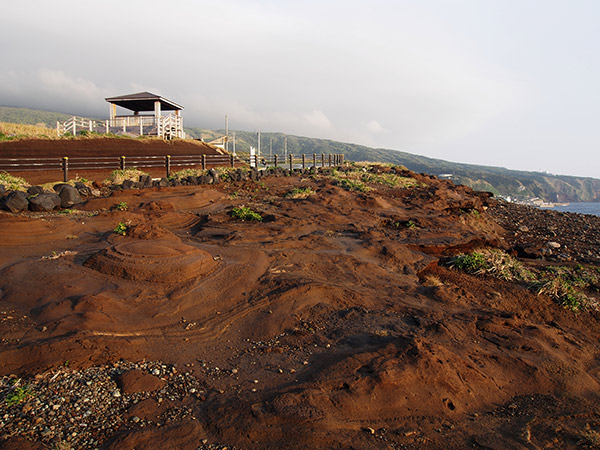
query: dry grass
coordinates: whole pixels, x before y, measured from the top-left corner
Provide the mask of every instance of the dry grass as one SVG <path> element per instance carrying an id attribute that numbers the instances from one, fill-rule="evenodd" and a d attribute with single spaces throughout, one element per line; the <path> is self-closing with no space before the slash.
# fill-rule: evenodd
<path id="1" fill-rule="evenodd" d="M 0 139 L 4 136 L 4 140 L 24 138 L 33 138 L 56 139 L 56 131 L 40 125 L 30 125 L 0 122 Z"/>
<path id="2" fill-rule="evenodd" d="M 104 184 L 112 184 L 117 185 L 122 184 L 124 180 L 129 180 L 137 182 L 141 175 L 148 175 L 147 173 L 140 170 L 136 168 L 132 167 L 133 168 L 127 168 L 123 170 L 114 170 L 108 178 L 104 180 Z"/>

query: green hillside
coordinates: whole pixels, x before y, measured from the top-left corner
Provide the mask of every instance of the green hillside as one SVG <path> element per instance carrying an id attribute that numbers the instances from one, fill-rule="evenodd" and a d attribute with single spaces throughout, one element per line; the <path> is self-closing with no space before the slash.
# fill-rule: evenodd
<path id="1" fill-rule="evenodd" d="M 26 108 L 8 107 L 0 106 L 0 122 L 4 122 L 34 125 L 40 125 L 42 124 L 50 128 L 56 128 L 56 121 L 64 121 L 73 116 L 71 115 L 54 112 L 38 110 L 34 110 Z"/>
<path id="2" fill-rule="evenodd" d="M 490 191 L 497 195 L 519 200 L 528 200 L 536 197 L 548 202 L 600 202 L 600 179 L 555 175 L 537 172 L 519 171 L 498 167 L 464 164 L 435 159 L 394 150 L 369 148 L 361 145 L 274 133 L 261 133 L 261 150 L 263 154 L 268 154 L 272 146 L 273 153 L 283 155 L 284 139 L 287 135 L 287 147 L 288 153 L 298 154 L 343 153 L 348 161 L 372 161 L 385 162 L 402 165 L 413 171 L 426 173 L 438 176 L 452 174 L 451 179 L 458 184 L 464 184 L 478 190 Z M 250 145 L 257 147 L 257 135 L 253 132 L 235 131 L 237 151 L 248 152 Z M 223 135 L 225 130 L 187 129 L 189 135 L 207 140 Z M 232 150 L 233 143 L 229 142 Z"/>

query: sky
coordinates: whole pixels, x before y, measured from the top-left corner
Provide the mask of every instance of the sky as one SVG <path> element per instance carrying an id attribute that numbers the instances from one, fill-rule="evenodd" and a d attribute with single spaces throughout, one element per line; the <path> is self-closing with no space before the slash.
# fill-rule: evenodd
<path id="1" fill-rule="evenodd" d="M 185 127 L 222 128 L 227 114 L 230 129 L 286 133 L 393 149 L 450 161 L 600 178 L 600 2 L 596 0 L 307 0 L 199 0 L 104 0 L 100 3 L 65 0 L 24 0 L 3 3 L 0 21 L 0 106 L 28 107 L 105 119 L 110 111 L 103 98 L 148 90 L 182 105 Z"/>

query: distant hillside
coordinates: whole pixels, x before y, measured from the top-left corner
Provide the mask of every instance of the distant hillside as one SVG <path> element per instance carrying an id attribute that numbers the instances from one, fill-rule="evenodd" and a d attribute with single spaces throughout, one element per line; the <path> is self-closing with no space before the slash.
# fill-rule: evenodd
<path id="1" fill-rule="evenodd" d="M 519 200 L 528 200 L 536 197 L 549 202 L 600 202 L 600 179 L 553 175 L 543 173 L 511 170 L 504 168 L 455 163 L 388 149 L 375 149 L 364 146 L 327 140 L 264 132 L 261 138 L 261 149 L 264 154 L 268 154 L 271 147 L 274 154 L 284 155 L 284 140 L 287 136 L 287 147 L 288 153 L 298 154 L 343 153 L 347 160 L 385 162 L 402 165 L 413 171 L 427 173 L 437 176 L 451 174 L 454 183 L 467 185 L 479 190 L 492 191 L 494 194 Z M 50 128 L 55 128 L 57 120 L 67 120 L 71 115 L 62 113 L 10 107 L 0 107 L 0 122 L 6 122 L 26 124 L 44 124 Z M 257 147 L 257 136 L 255 132 L 233 131 L 236 137 L 236 151 L 248 152 L 250 145 Z M 196 128 L 186 128 L 187 134 L 193 138 L 202 138 L 207 141 L 223 135 L 225 130 L 211 130 Z M 233 148 L 232 141 L 229 149 Z"/>
<path id="2" fill-rule="evenodd" d="M 18 123 L 21 124 L 38 125 L 42 124 L 50 128 L 56 128 L 56 122 L 66 120 L 73 116 L 71 115 L 61 113 L 24 108 L 8 107 L 0 106 L 0 122 Z"/>
<path id="3" fill-rule="evenodd" d="M 298 154 L 343 153 L 348 161 L 372 161 L 385 162 L 402 165 L 413 171 L 427 173 L 437 176 L 452 174 L 451 178 L 455 183 L 468 185 L 478 190 L 490 191 L 499 196 L 520 200 L 528 200 L 536 197 L 548 202 L 600 202 L 600 179 L 555 175 L 537 172 L 519 171 L 496 167 L 455 163 L 388 149 L 375 149 L 364 146 L 327 140 L 287 135 L 287 145 L 288 153 Z M 268 154 L 272 145 L 273 153 L 283 154 L 285 134 L 279 133 L 261 133 L 261 152 Z M 235 131 L 236 141 L 236 150 L 249 152 L 250 145 L 257 147 L 257 134 L 252 132 Z M 224 130 L 187 129 L 188 134 L 197 138 L 202 137 L 207 140 L 224 134 Z M 234 143 L 230 142 L 230 150 Z"/>

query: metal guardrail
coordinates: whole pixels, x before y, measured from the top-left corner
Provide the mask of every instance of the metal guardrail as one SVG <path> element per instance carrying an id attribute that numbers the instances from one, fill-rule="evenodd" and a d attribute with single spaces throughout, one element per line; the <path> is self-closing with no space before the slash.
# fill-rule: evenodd
<path id="1" fill-rule="evenodd" d="M 343 165 L 345 155 L 337 154 L 288 155 L 284 157 L 280 155 L 235 155 L 231 154 L 219 155 L 202 155 L 146 156 L 96 157 L 72 157 L 52 158 L 48 157 L 36 158 L 0 158 L 0 171 L 13 172 L 48 171 L 62 171 L 64 181 L 68 180 L 69 170 L 123 170 L 129 167 L 142 168 L 165 168 L 167 177 L 171 175 L 172 167 L 195 167 L 205 170 L 212 167 L 231 167 L 242 166 L 255 168 L 280 167 L 291 169 L 322 168 Z"/>

